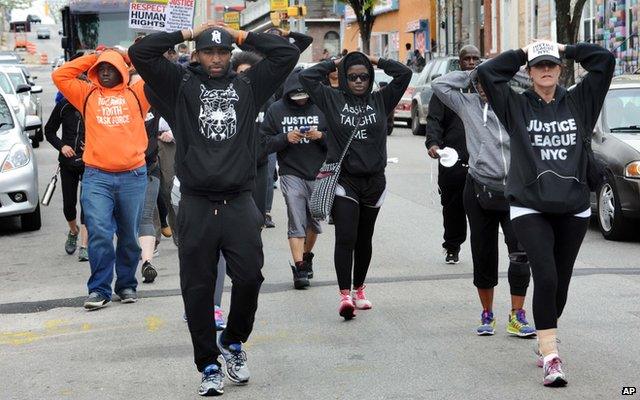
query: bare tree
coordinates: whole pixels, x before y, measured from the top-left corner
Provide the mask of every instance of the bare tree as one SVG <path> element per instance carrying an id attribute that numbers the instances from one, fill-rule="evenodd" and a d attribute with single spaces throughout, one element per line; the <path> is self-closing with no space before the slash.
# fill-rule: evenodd
<path id="1" fill-rule="evenodd" d="M 375 16 L 373 13 L 374 7 L 378 2 L 378 0 L 340 0 L 351 7 L 355 14 L 359 28 L 360 35 L 363 45 L 362 50 L 365 54 L 369 54 L 370 50 L 370 39 L 373 26 L 375 20 Z"/>
<path id="2" fill-rule="evenodd" d="M 557 42 L 564 44 L 573 44 L 577 42 L 582 13 L 586 0 L 556 0 L 556 24 Z M 564 67 L 561 80 L 565 86 L 571 86 L 574 82 L 574 64 L 573 60 L 565 60 Z"/>

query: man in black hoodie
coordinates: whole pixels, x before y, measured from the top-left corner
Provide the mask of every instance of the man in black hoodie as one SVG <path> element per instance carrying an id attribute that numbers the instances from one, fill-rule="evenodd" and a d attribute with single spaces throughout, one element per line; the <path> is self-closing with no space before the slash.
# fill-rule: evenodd
<path id="1" fill-rule="evenodd" d="M 299 50 L 285 39 L 275 36 L 238 31 L 209 22 L 194 30 L 187 29 L 170 33 L 153 33 L 128 49 L 132 62 L 147 84 L 162 101 L 154 105 L 171 125 L 176 139 L 176 170 L 180 183 L 181 197 L 178 219 L 178 229 L 181 287 L 198 370 L 203 373 L 199 394 L 204 395 L 218 395 L 223 393 L 223 376 L 217 356 L 223 354 L 229 379 L 236 383 L 246 384 L 250 377 L 241 343 L 247 340 L 253 327 L 259 292 L 263 277 L 261 273 L 263 258 L 260 230 L 263 220 L 251 196 L 256 168 L 255 121 L 260 107 L 283 82 L 294 67 L 299 57 Z M 214 287 L 220 250 L 227 261 L 227 271 L 233 283 L 227 327 L 215 342 L 214 301 Z M 237 74 L 229 68 L 233 43 L 251 45 L 266 56 L 263 60 L 245 73 Z M 162 56 L 167 47 L 186 40 L 195 40 L 199 65 L 185 68 L 171 63 Z"/>
<path id="2" fill-rule="evenodd" d="M 326 146 L 324 139 L 326 128 L 325 118 L 320 109 L 309 100 L 309 96 L 299 82 L 300 69 L 296 69 L 285 82 L 283 98 L 274 103 L 267 111 L 261 130 L 262 135 L 269 135 L 269 150 L 277 153 L 281 186 L 287 208 L 288 218 L 288 237 L 294 263 L 291 267 L 295 288 L 300 289 L 309 286 L 309 278 L 313 277 L 312 263 L 313 255 L 312 251 L 318 235 L 322 232 L 320 224 L 310 214 L 308 203 L 315 184 L 315 178 L 326 157 Z"/>
<path id="3" fill-rule="evenodd" d="M 311 98 L 325 115 L 330 134 L 327 135 L 327 163 L 338 162 L 349 141 L 353 138 L 343 162 L 332 212 L 336 235 L 334 258 L 340 293 L 339 314 L 346 319 L 355 317 L 355 309 L 370 309 L 372 305 L 365 295 L 365 281 L 372 254 L 372 237 L 378 213 L 385 197 L 386 181 L 384 172 L 387 162 L 387 117 L 394 109 L 404 93 L 410 81 L 412 73 L 410 69 L 398 62 L 351 52 L 341 60 L 327 60 L 300 72 L 300 81 Z M 375 64 L 394 79 L 380 91 L 372 92 Z M 338 68 L 340 88 L 336 90 L 324 84 L 329 73 Z M 352 281 L 355 294 L 351 293 Z"/>
<path id="4" fill-rule="evenodd" d="M 461 119 L 435 95 L 430 98 L 426 132 L 426 146 L 430 157 L 435 158 L 439 157 L 437 150 L 446 147 L 450 147 L 456 150 L 459 156 L 459 161 L 452 167 L 446 168 L 439 164 L 438 186 L 440 190 L 444 230 L 444 241 L 442 245 L 446 252 L 445 263 L 450 264 L 457 264 L 459 260 L 460 245 L 466 240 L 467 226 L 466 216 L 463 204 L 463 195 L 467 174 L 468 154 L 466 146 L 464 125 Z M 480 60 L 480 51 L 475 47 L 470 45 L 462 48 L 459 55 L 460 68 L 464 71 L 473 70 L 478 64 Z"/>

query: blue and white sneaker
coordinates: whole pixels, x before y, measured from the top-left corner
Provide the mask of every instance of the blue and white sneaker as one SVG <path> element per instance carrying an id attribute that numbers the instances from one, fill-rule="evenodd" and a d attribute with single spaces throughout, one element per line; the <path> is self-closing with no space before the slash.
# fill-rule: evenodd
<path id="1" fill-rule="evenodd" d="M 218 347 L 225 361 L 226 370 L 228 378 L 233 382 L 240 385 L 244 385 L 247 384 L 250 378 L 250 372 L 247 365 L 247 359 L 246 354 L 242 349 L 242 345 L 239 343 L 234 343 L 226 347 L 221 343 L 221 335 L 218 335 L 217 342 Z"/>
<path id="2" fill-rule="evenodd" d="M 212 364 L 205 368 L 202 374 L 202 380 L 198 392 L 199 396 L 219 396 L 224 394 L 224 374 L 218 365 Z"/>
<path id="3" fill-rule="evenodd" d="M 481 324 L 477 327 L 476 331 L 477 335 L 481 336 L 490 335 L 494 335 L 495 331 L 495 321 L 493 313 L 489 311 L 484 310 L 481 315 Z"/>

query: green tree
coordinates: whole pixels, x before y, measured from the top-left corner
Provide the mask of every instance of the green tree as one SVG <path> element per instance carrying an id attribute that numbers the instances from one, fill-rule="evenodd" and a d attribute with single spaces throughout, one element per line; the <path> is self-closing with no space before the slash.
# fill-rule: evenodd
<path id="1" fill-rule="evenodd" d="M 577 42 L 582 13 L 586 0 L 556 0 L 556 26 L 557 42 L 564 44 L 573 44 Z M 563 72 L 561 78 L 562 83 L 566 86 L 571 86 L 574 82 L 574 64 L 573 60 L 565 60 Z"/>
<path id="2" fill-rule="evenodd" d="M 32 0 L 0 0 L 0 30 L 4 31 L 8 29 L 8 26 L 6 26 L 10 19 L 10 14 L 12 9 L 24 9 L 29 8 L 32 4 Z"/>
<path id="3" fill-rule="evenodd" d="M 372 29 L 376 18 L 373 12 L 374 7 L 378 2 L 378 0 L 342 0 L 340 1 L 352 7 L 356 17 L 362 42 L 362 49 L 363 53 L 368 54 L 370 53 L 370 41 Z"/>

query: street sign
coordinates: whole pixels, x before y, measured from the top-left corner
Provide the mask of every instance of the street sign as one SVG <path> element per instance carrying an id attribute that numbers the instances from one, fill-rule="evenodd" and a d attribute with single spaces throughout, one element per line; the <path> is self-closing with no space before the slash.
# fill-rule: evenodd
<path id="1" fill-rule="evenodd" d="M 234 11 L 228 11 L 224 13 L 223 17 L 223 21 L 231 28 L 236 30 L 240 30 L 240 12 Z"/>
<path id="2" fill-rule="evenodd" d="M 270 0 L 270 10 L 273 11 L 277 11 L 286 10 L 289 6 L 289 1 L 287 0 Z"/>

